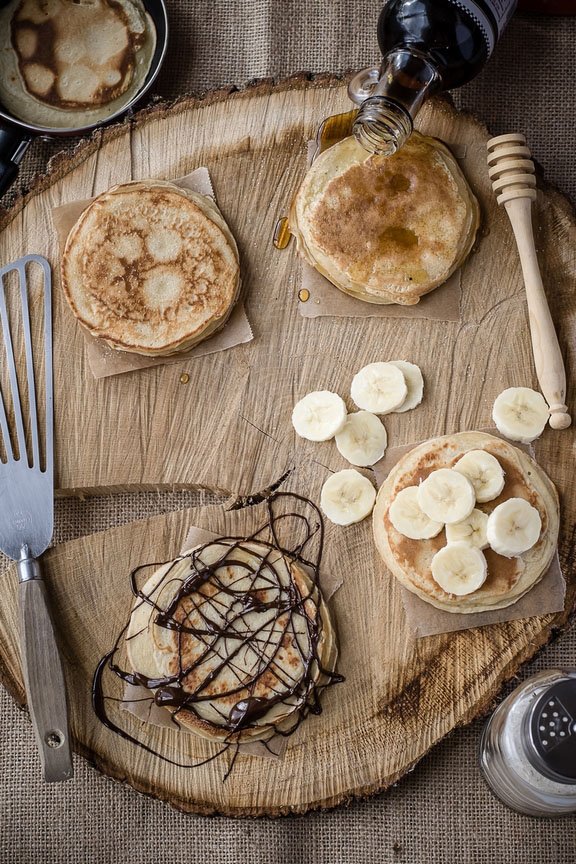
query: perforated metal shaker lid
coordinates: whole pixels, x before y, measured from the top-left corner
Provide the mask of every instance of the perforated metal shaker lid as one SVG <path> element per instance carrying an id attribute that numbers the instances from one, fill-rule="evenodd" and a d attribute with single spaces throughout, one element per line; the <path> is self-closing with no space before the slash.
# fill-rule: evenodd
<path id="1" fill-rule="evenodd" d="M 546 690 L 532 707 L 526 720 L 528 727 L 527 755 L 533 767 L 549 779 L 562 783 L 576 785 L 576 678 L 556 682 Z"/>

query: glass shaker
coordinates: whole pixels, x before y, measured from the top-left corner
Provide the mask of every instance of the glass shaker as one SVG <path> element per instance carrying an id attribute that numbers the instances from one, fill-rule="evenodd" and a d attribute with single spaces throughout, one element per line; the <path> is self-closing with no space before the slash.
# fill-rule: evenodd
<path id="1" fill-rule="evenodd" d="M 535 675 L 516 688 L 498 707 L 488 721 L 481 738 L 479 757 L 481 771 L 490 788 L 503 803 L 518 812 L 533 816 L 558 816 L 576 812 L 576 669 L 554 669 Z"/>

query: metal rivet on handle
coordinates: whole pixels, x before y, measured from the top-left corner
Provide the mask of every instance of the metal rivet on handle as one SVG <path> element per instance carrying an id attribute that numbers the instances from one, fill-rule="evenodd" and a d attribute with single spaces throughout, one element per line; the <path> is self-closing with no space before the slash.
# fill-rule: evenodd
<path id="1" fill-rule="evenodd" d="M 45 740 L 46 744 L 50 747 L 55 749 L 60 747 L 64 742 L 64 735 L 60 731 L 56 730 L 52 730 L 46 733 Z"/>

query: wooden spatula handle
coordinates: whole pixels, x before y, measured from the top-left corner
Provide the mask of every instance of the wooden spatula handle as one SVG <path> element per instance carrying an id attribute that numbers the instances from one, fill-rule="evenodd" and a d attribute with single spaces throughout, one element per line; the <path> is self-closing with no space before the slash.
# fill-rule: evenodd
<path id="1" fill-rule="evenodd" d="M 44 779 L 49 782 L 65 780 L 73 776 L 65 682 L 53 624 L 49 610 L 46 588 L 41 576 L 37 559 L 29 558 L 24 562 L 18 562 L 20 581 L 19 590 L 20 632 L 22 663 L 29 708 L 43 767 Z"/>
<path id="2" fill-rule="evenodd" d="M 564 364 L 554 325 L 549 309 L 538 264 L 534 242 L 531 217 L 531 200 L 525 196 L 505 201 L 505 206 L 514 232 L 520 257 L 527 298 L 534 362 L 539 383 L 550 410 L 550 427 L 557 429 L 564 429 L 571 425 L 571 419 L 565 402 L 566 392 L 566 377 Z"/>

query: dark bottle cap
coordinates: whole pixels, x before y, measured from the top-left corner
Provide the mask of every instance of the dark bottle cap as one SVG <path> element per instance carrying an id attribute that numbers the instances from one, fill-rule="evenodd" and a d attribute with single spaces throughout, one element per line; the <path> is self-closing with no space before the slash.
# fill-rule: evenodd
<path id="1" fill-rule="evenodd" d="M 528 719 L 529 744 L 527 750 L 527 754 L 534 768 L 550 779 L 567 784 L 576 784 L 576 678 L 557 682 L 546 690 L 533 708 Z"/>

